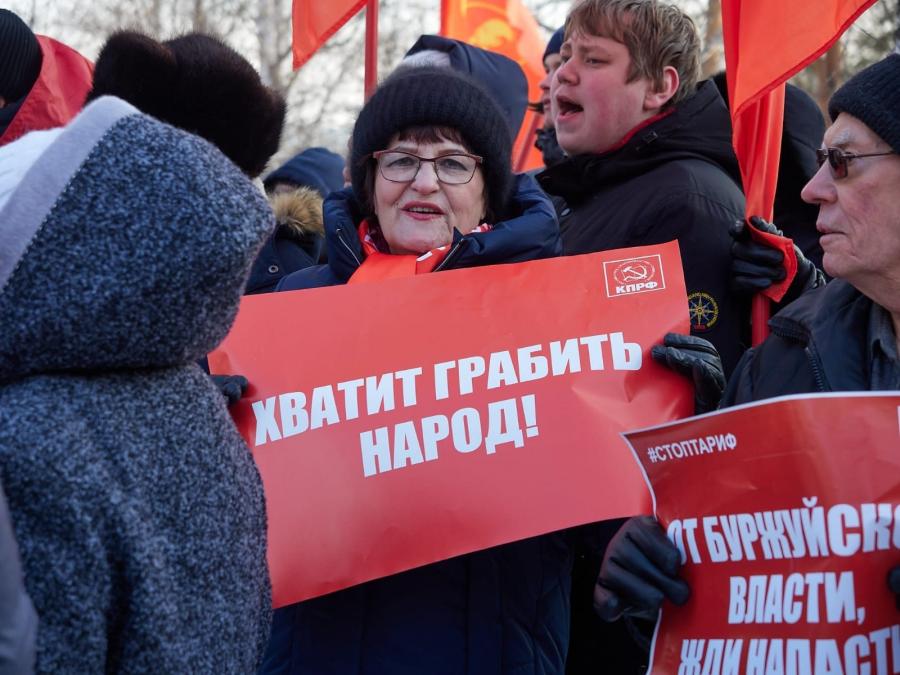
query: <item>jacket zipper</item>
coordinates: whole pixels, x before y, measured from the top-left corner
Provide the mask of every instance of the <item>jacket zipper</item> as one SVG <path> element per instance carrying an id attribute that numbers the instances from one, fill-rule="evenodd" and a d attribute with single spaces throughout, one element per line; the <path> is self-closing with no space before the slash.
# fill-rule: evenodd
<path id="1" fill-rule="evenodd" d="M 443 270 L 455 255 L 463 246 L 467 241 L 467 240 L 463 238 L 453 247 L 441 263 L 434 268 L 433 272 L 437 272 Z"/>
<path id="2" fill-rule="evenodd" d="M 339 227 L 336 231 L 339 240 L 346 249 L 350 254 L 359 267 L 362 263 L 349 245 L 345 240 L 343 236 L 343 229 Z"/>
<path id="3" fill-rule="evenodd" d="M 804 350 L 812 370 L 816 385 L 819 392 L 825 392 L 829 391 L 825 384 L 824 376 L 821 369 L 820 362 L 814 349 L 811 345 L 809 335 L 799 331 L 793 331 L 788 326 L 781 326 L 773 327 L 773 332 L 781 336 L 805 345 Z"/>
<path id="4" fill-rule="evenodd" d="M 805 350 L 811 366 L 812 368 L 817 387 L 819 392 L 824 392 L 828 391 L 825 384 L 818 358 L 813 349 L 809 345 Z"/>

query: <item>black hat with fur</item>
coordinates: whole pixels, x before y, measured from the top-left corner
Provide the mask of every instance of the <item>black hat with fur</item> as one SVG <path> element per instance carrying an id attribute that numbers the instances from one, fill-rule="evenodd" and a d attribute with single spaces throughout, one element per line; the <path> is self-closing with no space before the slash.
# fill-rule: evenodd
<path id="1" fill-rule="evenodd" d="M 93 88 L 87 97 L 88 101 L 103 95 L 113 95 L 128 101 L 143 112 L 206 139 L 215 145 L 250 177 L 258 177 L 278 147 L 285 114 L 285 103 L 282 96 L 262 83 L 258 74 L 246 59 L 217 38 L 202 33 L 191 33 L 162 43 L 135 31 L 122 31 L 112 34 L 103 47 L 95 64 Z"/>

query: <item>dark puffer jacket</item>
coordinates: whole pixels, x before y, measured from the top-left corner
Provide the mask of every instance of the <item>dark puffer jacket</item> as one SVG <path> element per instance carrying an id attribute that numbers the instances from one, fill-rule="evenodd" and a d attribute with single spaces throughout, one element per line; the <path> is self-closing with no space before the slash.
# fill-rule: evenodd
<path id="1" fill-rule="evenodd" d="M 670 114 L 640 130 L 622 147 L 602 155 L 577 155 L 541 173 L 537 180 L 549 194 L 559 197 L 560 225 L 565 254 L 572 255 L 632 246 L 657 244 L 677 239 L 680 247 L 691 311 L 692 332 L 713 342 L 722 356 L 726 372 L 731 372 L 744 350 L 749 321 L 749 304 L 729 292 L 731 261 L 729 227 L 744 215 L 745 202 L 740 187 L 740 174 L 732 146 L 728 111 L 712 80 L 705 82 Z"/>
<path id="2" fill-rule="evenodd" d="M 320 675 L 546 675 L 563 673 L 568 637 L 571 548 L 568 533 L 556 533 L 514 543 L 433 564 L 277 610 L 263 672 Z M 520 177 L 514 201 L 521 216 L 496 224 L 491 231 L 456 237 L 443 269 L 530 260 L 558 255 L 561 249 L 554 208 L 530 176 Z M 350 191 L 332 193 L 325 203 L 325 225 L 329 248 L 329 265 L 296 272 L 283 280 L 279 291 L 345 283 L 359 265 L 363 255 L 357 235 L 358 215 Z"/>
<path id="3" fill-rule="evenodd" d="M 251 261 L 275 223 L 263 196 L 218 150 L 199 138 L 156 121 L 118 99 L 104 97 L 91 104 L 43 151 L 0 212 L 0 473 L 21 553 L 27 589 L 39 616 L 37 671 L 44 673 L 248 673 L 258 666 L 267 640 L 271 607 L 266 557 L 265 505 L 261 481 L 248 449 L 232 423 L 220 393 L 194 362 L 222 341 L 235 316 Z"/>
<path id="4" fill-rule="evenodd" d="M 869 390 L 868 328 L 873 302 L 844 280 L 833 280 L 827 285 L 806 293 L 769 320 L 770 336 L 760 345 L 746 352 L 730 380 L 720 406 L 724 407 L 783 395 L 820 392 Z"/>

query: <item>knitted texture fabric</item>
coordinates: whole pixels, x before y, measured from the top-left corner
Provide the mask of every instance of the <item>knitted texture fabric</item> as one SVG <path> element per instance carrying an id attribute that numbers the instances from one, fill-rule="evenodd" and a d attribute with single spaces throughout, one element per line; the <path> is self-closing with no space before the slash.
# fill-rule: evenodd
<path id="1" fill-rule="evenodd" d="M 894 152 L 900 153 L 900 54 L 894 53 L 882 60 L 869 66 L 858 73 L 837 90 L 829 101 L 829 115 L 834 121 L 841 112 L 845 112 L 855 117 L 864 123 L 891 147 Z"/>
<path id="2" fill-rule="evenodd" d="M 8 103 L 19 100 L 28 93 L 39 75 L 42 62 L 42 54 L 37 38 L 26 24 L 14 13 L 6 9 L 0 9 L 0 96 Z"/>
<path id="3" fill-rule="evenodd" d="M 215 385 L 194 362 L 222 340 L 233 321 L 250 264 L 275 222 L 262 195 L 218 150 L 203 140 L 147 117 L 117 99 L 101 98 L 84 110 L 39 158 L 0 214 L 0 339 L 0 472 L 22 558 L 27 588 L 39 615 L 37 673 L 109 672 L 255 672 L 267 641 L 271 609 L 266 557 L 266 521 L 262 484 L 249 451 L 237 432 Z"/>
<path id="4" fill-rule="evenodd" d="M 545 60 L 548 55 L 560 53 L 562 44 L 564 40 L 565 27 L 564 26 L 557 29 L 550 38 L 546 46 L 542 59 Z"/>
<path id="5" fill-rule="evenodd" d="M 450 127 L 460 133 L 473 153 L 483 157 L 481 168 L 485 178 L 487 200 L 496 219 L 502 219 L 506 214 L 512 187 L 511 161 L 512 139 L 503 113 L 485 89 L 471 78 L 447 68 L 425 67 L 409 67 L 398 70 L 383 82 L 362 109 L 353 130 L 350 167 L 353 188 L 356 194 L 366 197 L 365 179 L 372 153 L 385 148 L 394 135 L 412 127 Z"/>

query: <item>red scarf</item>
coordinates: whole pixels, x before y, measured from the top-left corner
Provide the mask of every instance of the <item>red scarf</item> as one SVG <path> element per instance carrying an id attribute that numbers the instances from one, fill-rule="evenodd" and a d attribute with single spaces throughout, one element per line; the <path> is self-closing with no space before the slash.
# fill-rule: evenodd
<path id="1" fill-rule="evenodd" d="M 379 228 L 370 226 L 367 220 L 363 220 L 358 227 L 358 235 L 363 248 L 365 258 L 360 266 L 347 282 L 348 284 L 369 282 L 392 278 L 397 278 L 432 272 L 444 259 L 450 250 L 450 245 L 441 246 L 418 256 L 411 254 L 392 254 L 388 252 L 388 246 Z M 474 232 L 485 232 L 491 229 L 490 225 L 483 223 L 471 231 Z"/>

